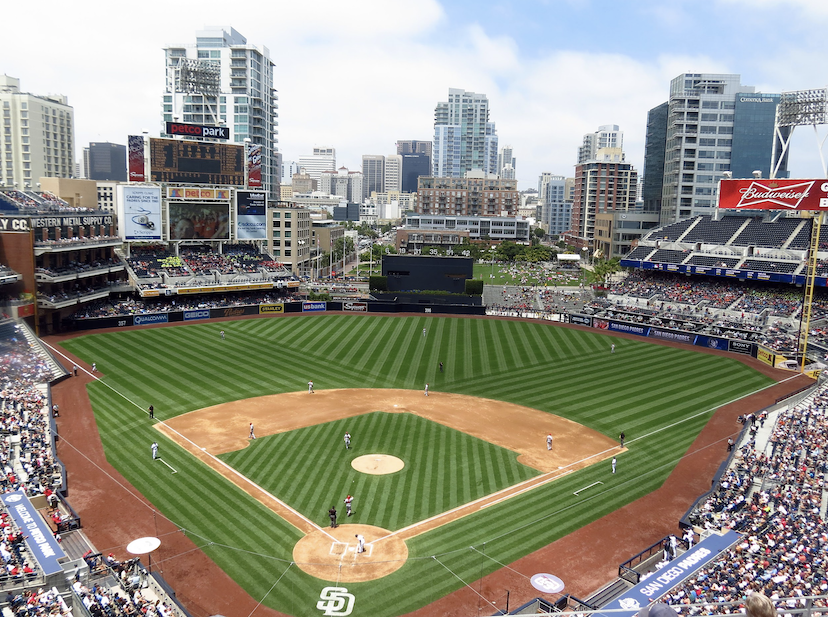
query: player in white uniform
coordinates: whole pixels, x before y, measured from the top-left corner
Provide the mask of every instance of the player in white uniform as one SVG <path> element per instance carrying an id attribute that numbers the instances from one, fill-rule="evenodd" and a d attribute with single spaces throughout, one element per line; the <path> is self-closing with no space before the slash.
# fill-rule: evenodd
<path id="1" fill-rule="evenodd" d="M 349 432 L 346 432 L 344 436 L 344 441 L 346 449 L 350 449 L 351 440 L 351 436 Z"/>
<path id="2" fill-rule="evenodd" d="M 248 438 L 251 439 L 256 439 L 256 437 L 254 431 L 254 424 L 251 422 L 249 426 L 249 434 Z"/>
<path id="3" fill-rule="evenodd" d="M 426 397 L 429 396 L 428 392 L 429 386 L 430 385 L 426 384 L 424 393 Z"/>
<path id="4" fill-rule="evenodd" d="M 314 393 L 313 386 L 314 386 L 313 381 L 309 381 L 308 384 L 308 392 L 310 393 Z"/>
<path id="5" fill-rule="evenodd" d="M 547 435 L 546 440 L 547 450 L 552 451 L 553 437 L 551 433 Z"/>
<path id="6" fill-rule="evenodd" d="M 345 499 L 344 501 L 346 509 L 347 516 L 350 517 L 352 514 L 352 507 L 353 497 L 349 494 Z"/>
<path id="7" fill-rule="evenodd" d="M 151 446 L 152 456 L 153 460 L 157 459 L 158 446 L 157 442 L 153 442 Z"/>
<path id="8" fill-rule="evenodd" d="M 356 551 L 358 553 L 362 553 L 366 550 L 364 546 L 365 540 L 364 536 L 360 534 L 356 534 L 355 536 L 357 540 L 357 544 Z"/>

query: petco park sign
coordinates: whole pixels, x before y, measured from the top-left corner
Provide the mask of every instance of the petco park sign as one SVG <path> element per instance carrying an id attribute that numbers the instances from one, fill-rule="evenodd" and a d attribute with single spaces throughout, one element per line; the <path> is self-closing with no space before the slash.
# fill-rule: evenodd
<path id="1" fill-rule="evenodd" d="M 754 179 L 752 180 L 721 180 L 719 208 L 739 209 L 803 210 L 807 211 L 828 210 L 828 180 L 772 179 L 764 180 Z"/>
<path id="2" fill-rule="evenodd" d="M 172 122 L 166 122 L 166 133 L 169 135 L 183 135 L 195 137 L 206 137 L 216 139 L 229 140 L 229 127 L 223 127 L 211 126 Z"/>

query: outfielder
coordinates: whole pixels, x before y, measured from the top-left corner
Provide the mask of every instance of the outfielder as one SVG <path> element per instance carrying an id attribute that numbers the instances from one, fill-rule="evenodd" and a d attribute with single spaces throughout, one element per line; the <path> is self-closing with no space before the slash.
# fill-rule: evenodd
<path id="1" fill-rule="evenodd" d="M 351 436 L 350 433 L 346 432 L 344 436 L 344 441 L 346 449 L 350 449 L 351 440 Z"/>

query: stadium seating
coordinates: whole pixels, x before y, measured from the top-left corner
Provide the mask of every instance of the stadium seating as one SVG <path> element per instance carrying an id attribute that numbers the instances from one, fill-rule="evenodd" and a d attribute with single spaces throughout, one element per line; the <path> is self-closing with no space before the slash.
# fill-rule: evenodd
<path id="1" fill-rule="evenodd" d="M 698 223 L 691 228 L 681 241 L 686 242 L 701 242 L 709 244 L 726 245 L 740 228 L 749 220 L 745 217 L 733 216 L 725 216 L 718 220 L 714 220 L 709 216 L 703 216 L 698 218 Z"/>

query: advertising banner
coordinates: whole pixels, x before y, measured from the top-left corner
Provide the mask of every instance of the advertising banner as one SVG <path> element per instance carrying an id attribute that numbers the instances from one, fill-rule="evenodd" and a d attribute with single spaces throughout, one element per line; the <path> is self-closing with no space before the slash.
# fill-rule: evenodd
<path id="1" fill-rule="evenodd" d="M 265 304 L 259 305 L 259 314 L 281 314 L 285 312 L 285 307 L 283 303 L 279 303 L 275 304 Z"/>
<path id="2" fill-rule="evenodd" d="M 164 313 L 162 314 L 136 315 L 133 318 L 133 324 L 137 326 L 142 325 L 146 325 L 160 323 L 166 323 L 169 321 L 168 314 Z"/>
<path id="3" fill-rule="evenodd" d="M 728 351 L 729 347 L 729 341 L 725 339 L 703 335 L 696 335 L 694 344 L 698 346 L 706 347 L 710 349 L 722 350 L 723 351 Z"/>
<path id="4" fill-rule="evenodd" d="M 234 307 L 210 309 L 210 314 L 211 318 L 233 317 L 259 314 L 259 306 L 245 306 L 243 307 Z"/>
<path id="5" fill-rule="evenodd" d="M 230 240 L 229 217 L 229 208 L 227 204 L 205 203 L 191 203 L 169 202 L 169 240 L 195 239 L 216 240 Z"/>
<path id="6" fill-rule="evenodd" d="M 265 192 L 243 191 L 236 191 L 237 216 L 236 221 L 236 234 L 238 239 L 267 239 L 266 211 L 266 196 Z"/>
<path id="7" fill-rule="evenodd" d="M 745 341 L 733 340 L 728 340 L 728 351 L 748 355 L 752 355 L 754 344 Z"/>
<path id="8" fill-rule="evenodd" d="M 231 196 L 230 189 L 221 189 L 190 187 L 167 187 L 167 198 L 175 200 L 214 200 L 229 201 Z"/>
<path id="9" fill-rule="evenodd" d="M 593 321 L 593 327 L 604 330 L 630 333 L 642 336 L 648 336 L 650 330 L 650 326 L 641 326 L 625 323 L 612 322 L 596 318 Z"/>
<path id="10" fill-rule="evenodd" d="M 247 155 L 247 186 L 253 188 L 258 188 L 262 186 L 262 146 L 259 144 L 249 144 Z"/>
<path id="11" fill-rule="evenodd" d="M 249 284 L 244 284 L 228 286 L 191 287 L 181 287 L 175 290 L 177 294 L 182 295 L 206 293 L 222 293 L 236 291 L 246 291 L 268 289 L 272 289 L 274 285 L 270 282 L 265 283 Z"/>
<path id="12" fill-rule="evenodd" d="M 368 312 L 368 306 L 367 302 L 362 302 L 342 301 L 342 310 L 346 311 L 363 312 Z"/>
<path id="13" fill-rule="evenodd" d="M 120 194 L 120 206 L 123 210 L 123 214 L 119 214 L 120 234 L 126 240 L 150 241 L 161 240 L 161 187 L 129 186 L 120 185 L 116 188 Z"/>
<path id="14" fill-rule="evenodd" d="M 15 522 L 25 537 L 25 542 L 37 561 L 46 576 L 62 572 L 62 567 L 58 560 L 66 557 L 65 553 L 55 539 L 51 530 L 43 518 L 22 490 L 2 494 L 2 500 Z"/>
<path id="15" fill-rule="evenodd" d="M 574 314 L 570 314 L 570 323 L 579 325 L 588 326 L 586 327 L 592 326 L 592 317 L 590 316 Z"/>
<path id="16" fill-rule="evenodd" d="M 230 139 L 229 127 L 223 126 L 215 126 L 203 125 L 175 122 L 166 122 L 166 133 L 169 135 L 181 135 L 195 137 L 202 137 L 226 140 Z"/>
<path id="17" fill-rule="evenodd" d="M 302 302 L 302 312 L 317 312 L 326 311 L 326 302 L 322 301 L 323 302 Z"/>
<path id="18" fill-rule="evenodd" d="M 205 319 L 210 319 L 210 309 L 201 309 L 199 310 L 191 310 L 183 312 L 183 320 L 185 321 Z"/>
<path id="19" fill-rule="evenodd" d="M 145 149 L 143 136 L 128 136 L 128 180 L 131 182 L 146 182 L 145 165 Z"/>
<path id="20" fill-rule="evenodd" d="M 757 359 L 768 365 L 773 367 L 775 363 L 775 354 L 771 351 L 762 347 L 757 347 Z"/>
<path id="21" fill-rule="evenodd" d="M 722 180 L 720 184 L 719 208 L 732 209 L 764 209 L 790 211 L 795 210 L 805 211 L 828 210 L 828 182 L 824 179 L 734 179 L 730 180 Z"/>
<path id="22" fill-rule="evenodd" d="M 632 617 L 643 607 L 657 600 L 715 558 L 720 557 L 722 552 L 735 543 L 741 540 L 743 536 L 735 531 L 730 530 L 722 535 L 713 534 L 636 585 L 621 596 L 602 608 L 608 610 L 626 609 L 630 612 L 596 613 L 599 617 Z"/>
<path id="23" fill-rule="evenodd" d="M 684 332 L 668 330 L 664 330 L 656 328 L 650 328 L 648 336 L 662 340 L 673 341 L 689 344 L 693 344 L 696 335 Z"/>

